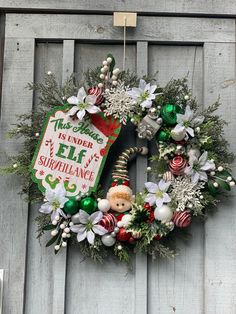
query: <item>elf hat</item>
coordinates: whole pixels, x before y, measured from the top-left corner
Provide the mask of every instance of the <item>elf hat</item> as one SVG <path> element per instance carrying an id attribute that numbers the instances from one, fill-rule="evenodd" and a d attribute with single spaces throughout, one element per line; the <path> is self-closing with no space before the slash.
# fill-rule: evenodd
<path id="1" fill-rule="evenodd" d="M 127 167 L 129 159 L 130 159 L 131 155 L 139 153 L 142 155 L 146 155 L 148 153 L 148 149 L 146 147 L 142 147 L 138 148 L 137 147 L 133 147 L 133 148 L 126 149 L 118 158 L 118 159 L 114 167 L 114 169 L 112 173 L 112 187 L 119 185 L 129 186 L 129 182 L 128 167 Z"/>

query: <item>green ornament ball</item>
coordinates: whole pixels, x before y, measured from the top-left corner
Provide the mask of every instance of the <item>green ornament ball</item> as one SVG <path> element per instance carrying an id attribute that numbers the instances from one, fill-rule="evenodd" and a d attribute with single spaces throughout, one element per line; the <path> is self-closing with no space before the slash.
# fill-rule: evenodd
<path id="1" fill-rule="evenodd" d="M 64 205 L 63 211 L 67 214 L 73 215 L 78 212 L 79 208 L 78 203 L 75 199 L 69 199 Z"/>
<path id="2" fill-rule="evenodd" d="M 181 107 L 177 105 L 169 104 L 165 104 L 161 109 L 161 113 L 160 113 L 163 120 L 167 125 L 173 125 L 177 123 L 177 113 L 181 113 L 182 111 Z"/>
<path id="3" fill-rule="evenodd" d="M 83 210 L 89 214 L 93 213 L 97 208 L 97 204 L 96 200 L 91 197 L 86 197 L 82 199 L 81 199 L 79 203 L 79 208 Z"/>
<path id="4" fill-rule="evenodd" d="M 169 140 L 170 138 L 170 132 L 163 130 L 159 131 L 156 135 L 156 140 L 159 141 L 165 142 Z"/>

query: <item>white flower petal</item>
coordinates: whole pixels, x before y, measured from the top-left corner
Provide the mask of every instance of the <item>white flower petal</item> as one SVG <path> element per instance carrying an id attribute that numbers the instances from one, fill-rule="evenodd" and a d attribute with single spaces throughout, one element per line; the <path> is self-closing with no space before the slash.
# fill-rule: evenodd
<path id="1" fill-rule="evenodd" d="M 93 114 L 101 111 L 100 108 L 94 105 L 87 105 L 89 106 L 85 109 L 90 113 Z"/>
<path id="2" fill-rule="evenodd" d="M 67 215 L 59 208 L 57 209 L 56 210 L 57 214 L 62 216 L 62 217 L 66 219 L 67 217 Z"/>
<path id="3" fill-rule="evenodd" d="M 78 101 L 78 103 L 81 102 L 79 103 L 83 103 L 85 98 L 87 95 L 85 91 L 84 87 L 81 87 L 78 91 L 77 97 Z"/>
<path id="4" fill-rule="evenodd" d="M 150 182 L 146 182 L 145 184 L 146 190 L 147 188 L 148 192 L 152 193 L 156 193 L 158 189 L 158 185 L 156 183 Z"/>
<path id="5" fill-rule="evenodd" d="M 151 85 L 149 91 L 150 94 L 153 94 L 157 88 L 157 85 Z"/>
<path id="6" fill-rule="evenodd" d="M 200 169 L 204 171 L 213 170 L 215 169 L 215 163 L 213 161 L 207 160 L 205 164 L 203 166 L 202 165 Z"/>
<path id="7" fill-rule="evenodd" d="M 67 116 L 74 116 L 72 115 L 76 114 L 76 112 L 80 109 L 76 106 L 74 106 L 67 112 Z"/>
<path id="8" fill-rule="evenodd" d="M 47 203 L 42 204 L 40 208 L 39 207 L 39 212 L 47 214 L 51 213 L 52 209 L 51 210 L 51 205 L 48 201 Z"/>
<path id="9" fill-rule="evenodd" d="M 81 209 L 80 208 L 79 215 L 79 220 L 82 224 L 86 224 L 87 223 L 90 216 L 89 215 L 89 214 Z"/>
<path id="10" fill-rule="evenodd" d="M 189 128 L 186 128 L 186 130 L 192 138 L 193 136 L 194 138 L 194 131 L 191 127 L 187 127 Z"/>
<path id="11" fill-rule="evenodd" d="M 206 151 L 204 151 L 202 155 L 200 157 L 198 162 L 200 166 L 201 164 L 201 166 L 205 165 L 206 162 L 208 157 L 208 152 Z"/>
<path id="12" fill-rule="evenodd" d="M 55 220 L 56 217 L 59 216 L 57 212 L 56 211 L 52 211 L 51 216 L 51 221 Z"/>
<path id="13" fill-rule="evenodd" d="M 97 211 L 93 213 L 89 218 L 89 219 L 93 224 L 97 224 L 102 218 L 103 217 L 103 213 L 101 211 Z"/>
<path id="14" fill-rule="evenodd" d="M 95 233 L 99 235 L 103 235 L 107 233 L 109 231 L 103 227 L 99 225 L 94 225 L 93 228 L 92 228 Z"/>
<path id="15" fill-rule="evenodd" d="M 79 120 L 82 120 L 86 113 L 84 109 L 81 110 L 80 110 L 77 112 L 77 116 Z"/>
<path id="16" fill-rule="evenodd" d="M 45 197 L 51 204 L 55 199 L 55 191 L 49 188 L 50 189 L 46 189 L 45 196 Z"/>
<path id="17" fill-rule="evenodd" d="M 84 232 L 86 230 L 86 226 L 85 226 L 81 224 L 77 225 L 72 225 L 70 228 L 71 231 L 75 233 L 80 233 L 80 234 Z"/>
<path id="18" fill-rule="evenodd" d="M 168 189 L 171 183 L 172 182 L 166 182 L 166 181 L 162 179 L 158 184 L 159 189 L 164 192 L 166 192 Z"/>
<path id="19" fill-rule="evenodd" d="M 155 204 L 156 200 L 156 196 L 153 194 L 148 194 L 145 199 L 145 202 L 149 203 L 151 207 L 152 206 Z"/>
<path id="20" fill-rule="evenodd" d="M 66 194 L 66 190 L 63 184 L 60 183 L 58 184 L 57 185 L 54 191 L 55 191 L 55 193 L 56 197 L 60 197 L 60 196 L 64 197 Z"/>
<path id="21" fill-rule="evenodd" d="M 150 83 L 147 83 L 144 89 L 145 93 L 147 90 L 149 93 L 150 87 Z"/>
<path id="22" fill-rule="evenodd" d="M 194 172 L 191 177 L 192 182 L 196 184 L 199 180 L 200 176 L 198 172 Z"/>
<path id="23" fill-rule="evenodd" d="M 166 193 L 164 193 L 163 196 L 163 203 L 167 203 L 171 201 L 171 200 L 170 196 Z"/>
<path id="24" fill-rule="evenodd" d="M 206 181 L 207 182 L 208 181 L 208 177 L 206 173 L 206 172 L 201 171 L 197 172 L 199 173 L 199 180 Z"/>
<path id="25" fill-rule="evenodd" d="M 79 102 L 77 97 L 73 96 L 72 96 L 68 98 L 67 101 L 68 103 L 74 105 L 78 105 Z"/>
<path id="26" fill-rule="evenodd" d="M 194 112 L 191 110 L 189 105 L 187 106 L 186 106 L 185 110 L 185 114 L 184 114 L 186 121 L 191 121 L 193 117 Z"/>
<path id="27" fill-rule="evenodd" d="M 142 102 L 141 101 L 140 106 L 143 108 L 150 108 L 152 104 L 152 101 L 148 100 L 146 100 Z"/>
<path id="28" fill-rule="evenodd" d="M 156 201 L 156 206 L 159 208 L 163 206 L 163 198 L 157 198 Z"/>
<path id="29" fill-rule="evenodd" d="M 96 101 L 97 97 L 96 95 L 88 95 L 85 99 L 85 103 L 89 104 L 90 105 L 94 105 Z"/>
<path id="30" fill-rule="evenodd" d="M 147 84 L 146 84 L 145 80 L 141 79 L 140 78 L 139 87 L 142 91 L 144 91 Z"/>
<path id="31" fill-rule="evenodd" d="M 87 234 L 87 238 L 88 242 L 92 245 L 94 244 L 95 235 L 92 231 L 88 231 Z"/>
<path id="32" fill-rule="evenodd" d="M 85 230 L 83 233 L 79 233 L 77 234 L 77 238 L 78 242 L 79 242 L 83 241 L 86 237 L 87 236 L 87 232 Z"/>

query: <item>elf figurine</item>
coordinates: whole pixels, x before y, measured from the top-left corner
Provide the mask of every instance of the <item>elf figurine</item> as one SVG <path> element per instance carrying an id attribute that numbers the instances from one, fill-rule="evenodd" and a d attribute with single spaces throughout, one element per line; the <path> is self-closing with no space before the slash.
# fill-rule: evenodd
<path id="1" fill-rule="evenodd" d="M 131 209 L 132 203 L 134 201 L 134 197 L 132 191 L 132 190 L 129 186 L 129 179 L 127 165 L 131 155 L 139 153 L 145 156 L 148 152 L 148 149 L 145 147 L 138 148 L 134 147 L 125 150 L 119 157 L 114 167 L 114 171 L 112 173 L 112 187 L 108 190 L 107 194 L 106 199 L 101 200 L 98 205 L 99 209 L 105 212 L 109 210 L 113 213 L 119 222 L 123 216 Z"/>

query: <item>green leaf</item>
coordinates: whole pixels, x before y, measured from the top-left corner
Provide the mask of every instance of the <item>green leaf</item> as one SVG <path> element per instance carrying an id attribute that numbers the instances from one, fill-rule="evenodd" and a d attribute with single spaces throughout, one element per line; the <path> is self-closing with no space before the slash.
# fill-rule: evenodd
<path id="1" fill-rule="evenodd" d="M 51 230 L 55 229 L 55 226 L 51 224 L 47 224 L 49 225 L 45 225 L 42 229 L 43 230 Z"/>
<path id="2" fill-rule="evenodd" d="M 48 247 L 52 245 L 54 243 L 55 243 L 58 238 L 58 234 L 56 235 L 49 240 L 46 245 L 46 247 Z"/>

